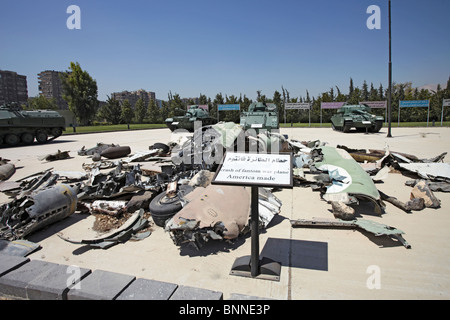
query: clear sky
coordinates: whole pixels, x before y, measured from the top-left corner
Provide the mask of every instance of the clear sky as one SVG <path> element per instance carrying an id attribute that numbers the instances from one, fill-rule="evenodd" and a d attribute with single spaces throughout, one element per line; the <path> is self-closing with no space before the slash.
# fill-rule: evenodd
<path id="1" fill-rule="evenodd" d="M 14 71 L 27 76 L 29 96 L 36 96 L 38 92 L 37 73 L 46 70 L 67 71 L 71 61 L 77 61 L 98 83 L 99 99 L 105 100 L 112 92 L 143 89 L 155 92 L 158 99 L 166 100 L 169 91 L 182 97 L 196 97 L 201 93 L 213 99 L 219 91 L 224 95 L 244 95 L 255 100 L 257 90 L 270 97 L 283 86 L 294 97 L 305 96 L 307 89 L 313 97 L 338 85 L 343 93 L 348 93 L 349 79 L 353 78 L 355 86 L 361 87 L 364 80 L 378 88 L 381 82 L 386 89 L 388 82 L 388 0 L 309 0 L 161 0 L 155 1 L 45 0 L 0 0 L 0 69 Z M 417 87 L 429 84 L 446 83 L 450 75 L 450 0 L 392 0 L 392 40 L 393 80 L 398 83 L 411 81 Z M 69 5 L 77 5 L 81 10 L 81 30 L 69 30 L 65 24 L 70 15 L 66 11 Z M 369 5 L 378 5 L 381 10 L 381 30 L 369 30 L 365 24 L 371 15 L 366 12 Z"/>

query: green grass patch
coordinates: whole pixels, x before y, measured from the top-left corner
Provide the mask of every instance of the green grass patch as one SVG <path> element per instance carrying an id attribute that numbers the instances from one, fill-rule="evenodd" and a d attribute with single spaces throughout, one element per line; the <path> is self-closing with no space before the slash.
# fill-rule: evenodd
<path id="1" fill-rule="evenodd" d="M 111 132 L 118 131 L 139 130 L 152 129 L 167 128 L 166 124 L 131 124 L 129 130 L 127 124 L 121 124 L 117 125 L 106 125 L 88 126 L 84 126 L 76 127 L 75 133 L 72 127 L 67 127 L 64 134 L 75 134 L 92 133 Z M 327 128 L 331 128 L 331 123 L 311 123 L 311 125 L 308 123 L 293 123 L 292 127 L 298 128 Z M 428 122 L 402 122 L 399 127 L 427 127 L 427 123 Z M 285 128 L 291 127 L 291 124 L 289 123 L 280 123 L 280 127 Z M 444 127 L 450 127 L 450 121 L 443 122 Z M 397 122 L 392 122 L 391 126 L 394 128 L 399 126 Z M 435 122 L 435 127 L 440 127 L 441 123 L 439 122 Z M 430 122 L 428 126 L 432 128 L 432 122 Z M 384 127 L 388 127 L 386 123 L 384 123 Z"/>
<path id="2" fill-rule="evenodd" d="M 75 133 L 73 127 L 67 127 L 64 134 L 74 134 L 91 133 L 112 132 L 117 131 L 140 130 L 150 129 L 167 128 L 166 124 L 130 124 L 130 130 L 126 124 L 120 124 L 118 125 L 108 125 L 86 126 L 80 126 L 75 128 Z"/>
<path id="3" fill-rule="evenodd" d="M 310 123 L 294 123 L 293 122 L 292 127 L 308 128 L 309 127 L 314 128 L 318 128 L 322 127 L 325 128 L 330 127 L 331 129 L 331 123 L 311 123 L 311 125 L 308 124 Z M 400 125 L 396 122 L 391 122 L 391 127 L 427 127 L 427 122 L 401 122 Z M 287 128 L 291 127 L 291 123 L 280 123 L 280 127 L 285 128 Z M 446 121 L 442 123 L 444 127 L 449 127 L 450 125 L 450 121 Z M 440 127 L 442 122 L 438 121 L 440 122 L 435 122 L 435 127 Z M 384 123 L 383 127 L 388 127 L 388 123 Z M 432 127 L 432 122 L 430 121 L 428 125 L 430 127 Z"/>

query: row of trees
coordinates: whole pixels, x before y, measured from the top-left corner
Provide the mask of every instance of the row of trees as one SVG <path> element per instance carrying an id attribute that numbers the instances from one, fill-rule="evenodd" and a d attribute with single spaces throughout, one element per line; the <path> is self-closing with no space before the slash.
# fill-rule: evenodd
<path id="1" fill-rule="evenodd" d="M 97 84 L 87 72 L 82 70 L 78 63 L 71 62 L 69 71 L 63 77 L 64 98 L 77 118 L 80 125 L 90 124 L 95 120 L 100 122 L 105 121 L 112 124 L 125 123 L 163 123 L 166 118 L 184 114 L 187 105 L 196 104 L 192 100 L 185 103 L 178 94 L 173 94 L 169 92 L 167 101 L 163 101 L 161 107 L 157 106 L 155 101 L 150 101 L 146 106 L 142 100 L 138 100 L 133 110 L 127 100 L 120 102 L 109 97 L 106 103 L 100 109 L 97 97 Z M 278 106 L 280 122 L 308 122 L 311 115 L 311 122 L 320 122 L 322 115 L 322 122 L 328 122 L 336 110 L 321 110 L 321 102 L 347 102 L 351 104 L 357 104 L 361 101 L 380 101 L 387 100 L 387 91 L 381 84 L 377 87 L 364 81 L 361 88 L 355 87 L 352 79 L 350 79 L 348 94 L 343 93 L 339 87 L 332 87 L 329 91 L 322 93 L 317 97 L 311 97 L 307 89 L 306 95 L 292 98 L 289 91 L 282 87 L 280 91 L 275 90 L 271 98 L 257 90 L 257 101 L 274 103 Z M 430 100 L 430 120 L 441 120 L 442 99 L 450 99 L 450 77 L 445 90 L 439 86 L 436 91 L 413 88 L 411 83 L 394 84 L 392 94 L 392 121 L 398 121 L 398 106 L 400 100 Z M 217 117 L 218 113 L 217 108 L 219 104 L 240 104 L 242 111 L 246 111 L 253 101 L 245 95 L 224 95 L 219 93 L 212 99 L 201 93 L 197 104 L 208 105 L 211 116 Z M 427 108 L 408 108 L 401 112 L 401 121 L 425 121 L 427 117 Z M 312 106 L 311 112 L 295 110 L 287 110 L 285 119 L 284 103 L 309 102 Z M 220 120 L 239 122 L 239 111 L 220 112 Z M 385 110 L 381 109 L 374 109 L 373 113 L 384 116 Z M 450 110 L 444 108 L 444 120 L 450 116 Z"/>

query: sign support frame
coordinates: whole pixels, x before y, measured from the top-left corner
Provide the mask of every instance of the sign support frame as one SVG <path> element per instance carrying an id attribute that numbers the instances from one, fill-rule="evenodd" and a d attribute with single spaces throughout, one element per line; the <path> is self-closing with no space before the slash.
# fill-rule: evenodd
<path id="1" fill-rule="evenodd" d="M 247 186 L 251 186 L 251 214 L 250 218 L 251 236 L 251 253 L 252 254 L 236 258 L 231 268 L 230 275 L 259 279 L 275 281 L 280 281 L 281 267 L 281 263 L 278 262 L 267 257 L 263 257 L 260 259 L 259 236 L 259 187 L 273 187 L 278 185 L 266 182 L 260 183 L 245 183 L 232 181 L 230 182 L 216 181 L 219 174 L 222 169 L 227 153 L 234 154 L 233 152 L 226 152 L 221 163 L 218 168 L 212 180 L 212 184 Z M 277 155 L 289 155 L 289 177 L 290 183 L 287 185 L 283 184 L 277 186 L 291 188 L 293 187 L 293 177 L 292 173 L 293 161 L 293 153 L 281 153 Z M 258 155 L 258 153 L 244 153 L 247 155 Z M 271 154 L 260 154 L 263 155 L 273 155 Z"/>

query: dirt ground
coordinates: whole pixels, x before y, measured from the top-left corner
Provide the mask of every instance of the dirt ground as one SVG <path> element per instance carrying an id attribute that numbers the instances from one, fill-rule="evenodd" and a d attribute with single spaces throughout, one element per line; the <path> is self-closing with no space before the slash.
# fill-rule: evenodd
<path id="1" fill-rule="evenodd" d="M 435 192 L 442 208 L 417 211 L 408 214 L 388 203 L 382 216 L 374 214 L 369 204 L 362 204 L 357 210 L 357 217 L 395 227 L 405 232 L 404 237 L 412 247 L 408 250 L 398 242 L 384 236 L 376 237 L 370 233 L 344 229 L 291 228 L 291 219 L 333 218 L 330 205 L 320 199 L 320 195 L 309 188 L 294 187 L 274 193 L 283 203 L 280 213 L 259 236 L 261 255 L 280 262 L 282 266 L 280 281 L 273 281 L 239 277 L 230 274 L 230 270 L 236 258 L 250 254 L 250 236 L 241 237 L 231 244 L 222 242 L 210 242 L 199 251 L 190 247 L 177 247 L 162 228 L 153 225 L 151 235 L 145 240 L 120 244 L 104 250 L 68 243 L 59 238 L 56 233 L 81 237 L 92 232 L 95 217 L 77 213 L 66 219 L 28 237 L 30 241 L 38 242 L 42 248 L 28 256 L 33 259 L 133 275 L 139 277 L 222 291 L 226 300 L 233 293 L 284 300 L 289 299 L 450 299 L 450 193 Z M 0 149 L 0 157 L 11 160 L 18 170 L 10 179 L 14 181 L 39 171 L 51 168 L 63 171 L 82 171 L 82 164 L 93 160 L 78 155 L 77 151 L 83 147 L 90 148 L 101 142 L 130 146 L 132 152 L 145 151 L 156 142 L 167 142 L 173 138 L 169 129 L 63 136 L 47 144 Z M 333 146 L 344 145 L 350 148 L 384 149 L 388 145 L 391 150 L 415 155 L 420 158 L 430 158 L 450 150 L 450 128 L 431 127 L 427 128 L 402 128 L 392 127 L 392 138 L 387 138 L 387 129 L 383 128 L 380 133 L 374 134 L 336 132 L 329 128 L 285 128 L 280 131 L 294 139 L 304 141 L 320 140 Z M 384 182 L 376 185 L 379 190 L 402 201 L 408 201 L 412 188 L 404 185 L 410 178 L 391 172 Z M 52 162 L 40 161 L 38 157 L 58 151 L 69 151 L 71 158 Z M 0 193 L 0 204 L 12 200 Z M 443 161 L 450 162 L 450 154 Z"/>

